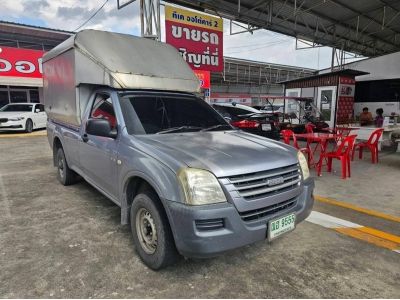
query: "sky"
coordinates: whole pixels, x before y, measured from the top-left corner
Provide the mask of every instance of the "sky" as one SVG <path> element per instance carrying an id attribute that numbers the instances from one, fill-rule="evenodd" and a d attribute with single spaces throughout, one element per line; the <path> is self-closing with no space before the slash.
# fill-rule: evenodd
<path id="1" fill-rule="evenodd" d="M 249 33 L 230 35 L 229 20 L 224 20 L 224 56 L 281 64 L 317 69 L 322 69 L 330 66 L 332 49 L 328 47 L 300 50 L 295 50 L 295 39 L 290 37 L 262 29 Z M 107 0 L 1 0 L 0 20 L 47 27 L 70 31 L 74 31 L 92 16 L 94 12 L 102 6 Z M 80 29 L 86 29 L 90 28 L 131 34 L 140 36 L 140 29 L 139 0 L 120 10 L 117 9 L 117 0 L 108 0 L 98 14 Z M 162 40 L 165 40 L 164 27 L 164 7 L 161 8 Z M 238 26 L 233 31 L 241 30 Z"/>

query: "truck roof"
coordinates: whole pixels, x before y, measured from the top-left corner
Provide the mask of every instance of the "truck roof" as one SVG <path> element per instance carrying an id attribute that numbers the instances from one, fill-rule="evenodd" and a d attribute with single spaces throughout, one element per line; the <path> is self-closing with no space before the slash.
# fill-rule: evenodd
<path id="1" fill-rule="evenodd" d="M 75 59 L 75 71 L 80 74 L 75 74 L 76 86 L 82 83 L 89 84 L 108 85 L 115 88 L 172 90 L 174 91 L 197 92 L 200 85 L 199 81 L 177 50 L 168 44 L 130 35 L 96 30 L 84 30 L 75 34 L 59 45 L 45 54 L 43 58 L 44 64 L 60 56 L 72 49 L 84 56 L 84 60 Z M 93 76 L 93 73 L 97 74 L 101 71 L 105 76 Z M 84 62 L 84 66 L 79 66 L 77 62 Z"/>

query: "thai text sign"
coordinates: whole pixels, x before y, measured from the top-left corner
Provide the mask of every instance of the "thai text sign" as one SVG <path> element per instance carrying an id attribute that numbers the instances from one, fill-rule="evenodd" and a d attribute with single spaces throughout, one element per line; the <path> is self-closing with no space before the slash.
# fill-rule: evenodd
<path id="1" fill-rule="evenodd" d="M 205 89 L 209 89 L 210 87 L 210 71 L 196 70 L 194 70 L 195 75 L 197 76 L 200 82 L 201 86 L 201 88 Z"/>
<path id="2" fill-rule="evenodd" d="M 223 19 L 214 17 L 169 6 L 165 6 L 166 36 L 166 42 L 178 49 L 182 56 L 194 70 L 203 70 L 215 72 L 223 72 Z"/>
<path id="3" fill-rule="evenodd" d="M 43 51 L 26 49 L 18 48 L 4 47 L 0 47 L 0 76 L 26 77 L 35 78 L 42 78 L 42 57 L 45 52 Z"/>

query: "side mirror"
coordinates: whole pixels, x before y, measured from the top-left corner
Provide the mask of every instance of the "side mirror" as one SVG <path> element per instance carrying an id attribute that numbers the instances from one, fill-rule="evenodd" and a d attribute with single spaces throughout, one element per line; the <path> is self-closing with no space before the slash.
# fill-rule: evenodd
<path id="1" fill-rule="evenodd" d="M 40 109 L 35 109 L 35 113 L 39 113 L 40 111 Z"/>
<path id="2" fill-rule="evenodd" d="M 109 121 L 105 119 L 90 119 L 87 121 L 86 128 L 86 133 L 92 135 L 98 136 L 107 137 L 115 139 L 117 136 L 117 131 L 112 129 Z"/>

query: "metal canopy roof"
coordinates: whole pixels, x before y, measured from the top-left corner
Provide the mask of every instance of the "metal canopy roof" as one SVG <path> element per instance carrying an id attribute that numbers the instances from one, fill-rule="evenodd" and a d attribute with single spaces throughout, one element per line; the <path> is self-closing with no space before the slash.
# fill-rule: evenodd
<path id="1" fill-rule="evenodd" d="M 212 73 L 211 77 L 212 85 L 217 84 L 221 85 L 230 84 L 246 84 L 254 86 L 280 84 L 281 81 L 309 76 L 315 74 L 316 70 L 308 68 L 304 68 L 292 66 L 254 61 L 229 57 L 224 57 L 224 68 L 222 73 Z"/>
<path id="2" fill-rule="evenodd" d="M 285 84 L 293 82 L 305 81 L 307 80 L 319 78 L 334 75 L 342 75 L 357 76 L 366 75 L 370 73 L 362 71 L 349 69 L 343 69 L 345 70 L 340 70 L 332 72 L 320 74 L 313 75 L 301 78 L 297 78 L 280 82 L 281 84 Z"/>
<path id="3" fill-rule="evenodd" d="M 248 24 L 249 31 L 262 28 L 312 42 L 313 45 L 318 44 L 332 47 L 364 56 L 377 56 L 400 51 L 400 0 L 394 0 L 262 0 L 199 0 L 195 1 L 183 0 L 165 0 L 169 2 L 213 14 L 243 23 Z"/>
<path id="4" fill-rule="evenodd" d="M 3 21 L 0 21 L 0 46 L 5 46 L 27 48 L 34 49 L 49 50 L 51 49 L 65 40 L 74 33 L 66 31 L 53 29 L 37 26 L 16 23 Z"/>

